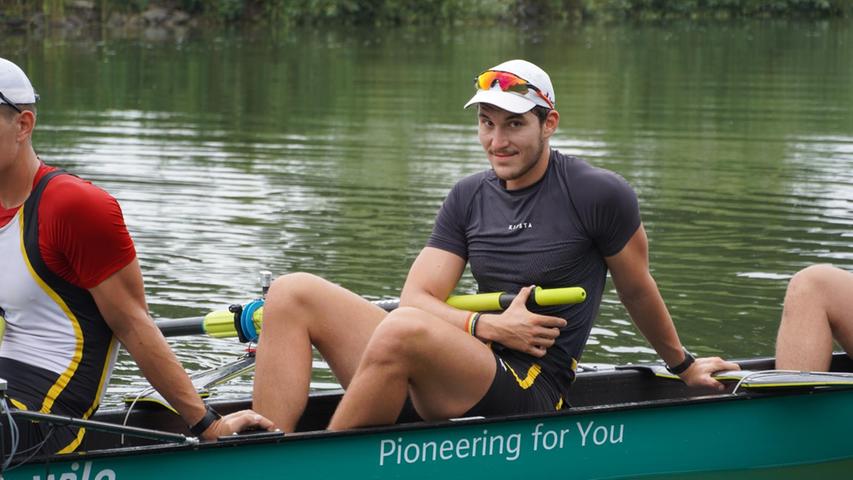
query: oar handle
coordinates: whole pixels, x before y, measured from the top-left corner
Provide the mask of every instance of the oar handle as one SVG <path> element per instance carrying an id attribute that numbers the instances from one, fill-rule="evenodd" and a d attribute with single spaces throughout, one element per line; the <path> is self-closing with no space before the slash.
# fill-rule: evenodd
<path id="1" fill-rule="evenodd" d="M 156 322 L 165 336 L 204 334 L 217 338 L 225 338 L 239 336 L 235 324 L 235 313 L 227 310 L 209 312 L 206 316 L 174 320 L 163 320 Z M 490 293 L 453 296 L 446 299 L 449 305 L 459 309 L 479 312 L 498 311 L 508 308 L 517 294 L 502 292 Z M 527 301 L 527 307 L 575 304 L 583 302 L 586 298 L 586 291 L 581 287 L 570 287 L 546 289 L 536 286 Z M 263 321 L 263 306 L 249 311 L 254 328 L 259 334 Z M 399 307 L 399 301 L 394 300 L 373 302 L 388 312 Z M 248 326 L 248 316 L 243 322 L 243 326 Z M 246 327 L 240 327 L 245 331 Z"/>
<path id="2" fill-rule="evenodd" d="M 505 310 L 514 300 L 517 294 L 502 292 L 454 296 L 447 299 L 449 305 L 459 309 L 480 312 Z M 536 287 L 532 292 L 526 303 L 527 307 L 575 304 L 585 301 L 586 293 L 582 287 L 571 287 L 547 289 Z"/>

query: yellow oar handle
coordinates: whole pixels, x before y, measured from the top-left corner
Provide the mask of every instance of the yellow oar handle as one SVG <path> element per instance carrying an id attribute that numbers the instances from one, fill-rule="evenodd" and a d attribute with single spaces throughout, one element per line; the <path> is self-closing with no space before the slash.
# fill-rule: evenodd
<path id="1" fill-rule="evenodd" d="M 536 287 L 530 297 L 536 305 L 543 306 L 550 306 L 582 303 L 586 298 L 586 291 L 581 287 L 571 287 L 544 289 L 540 287 Z"/>
<path id="2" fill-rule="evenodd" d="M 206 334 L 216 338 L 226 338 L 238 336 L 234 323 L 234 313 L 227 310 L 220 310 L 208 313 L 203 320 L 203 329 Z M 252 318 L 257 332 L 260 334 L 263 317 L 263 307 L 261 307 L 253 313 Z"/>
<path id="3" fill-rule="evenodd" d="M 447 299 L 449 305 L 459 309 L 473 311 L 497 311 L 507 309 L 515 298 L 516 294 L 501 292 L 454 296 Z M 528 298 L 527 306 L 549 306 L 582 303 L 586 297 L 586 291 L 581 287 L 571 287 L 548 289 L 536 287 Z"/>
<path id="4" fill-rule="evenodd" d="M 459 309 L 473 311 L 499 311 L 508 308 L 514 299 L 516 294 L 502 292 L 453 296 L 446 300 L 449 305 Z M 582 303 L 586 298 L 586 291 L 580 287 L 571 287 L 547 289 L 536 287 L 528 299 L 527 306 L 549 306 Z M 227 310 L 209 312 L 203 319 L 202 326 L 204 333 L 217 338 L 224 338 L 233 337 L 238 335 L 234 325 L 234 313 Z M 253 312 L 252 318 L 255 329 L 259 334 L 263 321 L 263 306 Z M 396 307 L 396 302 L 382 305 L 387 311 Z"/>
<path id="5" fill-rule="evenodd" d="M 500 301 L 500 297 L 505 294 L 501 292 L 491 293 L 453 296 L 447 299 L 447 304 L 451 306 L 462 310 L 477 311 L 481 312 L 486 311 L 492 311 L 501 310 Z"/>

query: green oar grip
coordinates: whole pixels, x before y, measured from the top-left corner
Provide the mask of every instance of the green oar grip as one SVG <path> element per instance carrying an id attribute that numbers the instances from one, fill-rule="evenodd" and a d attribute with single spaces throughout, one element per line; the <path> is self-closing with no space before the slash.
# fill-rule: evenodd
<path id="1" fill-rule="evenodd" d="M 453 296 L 447 299 L 447 304 L 457 309 L 473 311 L 493 311 L 502 309 L 501 301 L 502 291 L 493 293 L 466 295 Z"/>
<path id="2" fill-rule="evenodd" d="M 512 301 L 516 298 L 516 294 L 501 292 L 478 294 L 454 296 L 447 299 L 448 305 L 462 310 L 477 311 L 495 311 L 504 310 L 509 307 Z M 581 287 L 571 287 L 547 289 L 536 287 L 531 294 L 527 302 L 527 307 L 540 306 L 548 306 L 574 304 L 583 302 L 586 297 L 586 291 Z"/>
<path id="3" fill-rule="evenodd" d="M 203 323 L 203 329 L 206 334 L 216 338 L 223 338 L 236 336 L 237 333 L 234 327 L 234 314 L 226 310 L 221 310 L 208 313 L 204 318 Z"/>
<path id="4" fill-rule="evenodd" d="M 203 320 L 203 329 L 206 334 L 216 338 L 228 338 L 237 336 L 237 332 L 234 326 L 234 313 L 227 310 L 220 310 L 208 313 Z M 263 307 L 255 311 L 252 317 L 256 329 L 260 334 L 263 316 Z"/>
<path id="5" fill-rule="evenodd" d="M 581 287 L 572 287 L 545 289 L 538 287 L 532 292 L 531 297 L 536 305 L 543 306 L 551 306 L 558 305 L 575 304 L 583 302 L 586 298 L 586 291 Z"/>

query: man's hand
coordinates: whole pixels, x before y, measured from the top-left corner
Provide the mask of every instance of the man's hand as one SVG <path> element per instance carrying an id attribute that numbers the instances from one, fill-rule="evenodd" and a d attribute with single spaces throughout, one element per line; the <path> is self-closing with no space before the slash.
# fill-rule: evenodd
<path id="1" fill-rule="evenodd" d="M 202 434 L 202 439 L 209 441 L 214 441 L 220 437 L 225 436 L 229 436 L 239 432 L 251 429 L 257 429 L 271 431 L 275 430 L 273 422 L 259 414 L 251 410 L 242 410 L 225 416 L 213 422 Z"/>
<path id="2" fill-rule="evenodd" d="M 682 380 L 688 385 L 694 387 L 703 387 L 712 388 L 722 392 L 725 388 L 724 385 L 710 376 L 717 371 L 725 371 L 740 370 L 740 366 L 732 362 L 726 361 L 719 357 L 706 357 L 704 358 L 697 358 L 695 362 L 686 370 L 679 375 Z"/>
<path id="3" fill-rule="evenodd" d="M 484 339 L 497 342 L 509 348 L 537 357 L 542 357 L 554 343 L 560 332 L 560 328 L 566 326 L 567 322 L 562 318 L 531 313 L 526 307 L 526 303 L 534 286 L 522 288 L 507 310 L 498 315 L 485 315 L 480 317 L 480 327 L 478 336 Z"/>

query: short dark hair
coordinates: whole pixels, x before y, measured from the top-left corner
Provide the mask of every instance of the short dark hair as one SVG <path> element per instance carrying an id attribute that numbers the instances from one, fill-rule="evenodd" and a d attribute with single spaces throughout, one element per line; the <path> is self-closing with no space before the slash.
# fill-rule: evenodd
<path id="1" fill-rule="evenodd" d="M 12 106 L 5 103 L 1 103 L 0 106 L 0 111 L 5 119 L 9 120 L 18 113 Z M 30 111 L 34 114 L 37 114 L 36 104 L 15 104 L 19 109 L 23 111 Z"/>
<path id="2" fill-rule="evenodd" d="M 551 109 L 538 105 L 533 107 L 532 111 L 540 121 L 540 124 L 544 124 L 545 121 Z"/>

